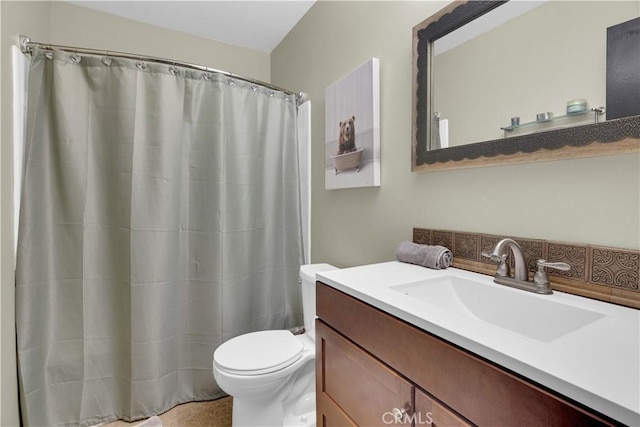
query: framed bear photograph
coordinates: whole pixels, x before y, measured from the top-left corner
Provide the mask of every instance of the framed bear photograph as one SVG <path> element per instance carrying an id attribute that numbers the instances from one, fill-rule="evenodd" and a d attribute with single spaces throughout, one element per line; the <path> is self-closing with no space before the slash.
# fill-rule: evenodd
<path id="1" fill-rule="evenodd" d="M 335 189 L 380 186 L 380 105 L 379 59 L 373 58 L 327 88 L 325 92 L 325 189 Z"/>

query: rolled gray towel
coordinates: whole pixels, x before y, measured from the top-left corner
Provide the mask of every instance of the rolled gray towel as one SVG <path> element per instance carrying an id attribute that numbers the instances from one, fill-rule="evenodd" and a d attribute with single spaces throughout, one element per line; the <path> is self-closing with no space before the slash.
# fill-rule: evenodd
<path id="1" fill-rule="evenodd" d="M 452 265 L 452 254 L 450 250 L 443 246 L 433 246 L 417 244 L 407 241 L 403 241 L 398 246 L 396 252 L 397 261 L 414 264 L 433 269 L 445 269 Z"/>

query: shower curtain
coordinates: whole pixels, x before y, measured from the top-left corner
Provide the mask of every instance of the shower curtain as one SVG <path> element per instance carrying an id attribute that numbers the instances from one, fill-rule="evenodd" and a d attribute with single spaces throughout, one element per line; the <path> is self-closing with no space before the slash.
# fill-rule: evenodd
<path id="1" fill-rule="evenodd" d="M 248 331 L 291 327 L 302 323 L 300 291 L 297 280 L 302 252 L 296 133 L 296 101 L 292 96 L 218 74 L 126 59 L 35 50 L 30 70 L 26 144 L 16 274 L 16 311 L 21 407 L 25 426 L 90 425 L 119 418 L 130 420 L 151 416 L 184 402 L 213 399 L 223 394 L 213 380 L 212 353 L 223 340 Z"/>

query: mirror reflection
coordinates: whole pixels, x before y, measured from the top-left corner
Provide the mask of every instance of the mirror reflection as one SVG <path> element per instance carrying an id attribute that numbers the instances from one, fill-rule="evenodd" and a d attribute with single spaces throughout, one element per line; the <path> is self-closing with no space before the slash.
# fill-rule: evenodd
<path id="1" fill-rule="evenodd" d="M 433 56 L 431 93 L 432 110 L 430 144 L 426 144 L 432 149 L 449 147 L 595 122 L 604 120 L 605 116 L 591 110 L 605 105 L 606 69 L 606 36 L 608 27 L 636 18 L 640 15 L 640 3 L 633 1 L 592 2 L 588 1 L 553 1 L 521 2 L 511 1 L 435 42 Z M 542 113 L 550 113 L 549 117 L 537 116 Z"/>

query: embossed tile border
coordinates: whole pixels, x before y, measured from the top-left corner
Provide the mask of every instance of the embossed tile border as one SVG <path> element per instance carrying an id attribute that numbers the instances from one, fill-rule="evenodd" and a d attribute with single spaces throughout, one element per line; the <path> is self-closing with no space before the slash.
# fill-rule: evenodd
<path id="1" fill-rule="evenodd" d="M 555 270 L 554 275 L 567 277 L 583 281 L 588 281 L 590 276 L 587 274 L 589 270 L 589 252 L 587 247 L 553 242 L 547 242 L 547 257 L 550 261 L 561 260 L 572 266 L 568 272 Z"/>
<path id="2" fill-rule="evenodd" d="M 590 274 L 589 280 L 594 283 L 637 291 L 639 291 L 640 252 L 638 252 L 598 247 L 588 247 L 591 259 Z"/>
<path id="3" fill-rule="evenodd" d="M 505 237 L 511 237 L 521 245 L 530 272 L 534 272 L 536 259 L 542 258 L 552 262 L 565 262 L 572 266 L 569 271 L 548 270 L 553 289 L 640 309 L 640 251 L 533 239 L 457 231 L 413 228 L 413 242 L 430 245 L 441 245 L 450 248 L 454 256 L 454 266 L 460 268 L 491 275 L 495 273 L 495 264 L 481 256 L 481 252 L 491 250 L 499 240 Z M 509 264 L 513 266 L 513 261 L 510 254 Z"/>

